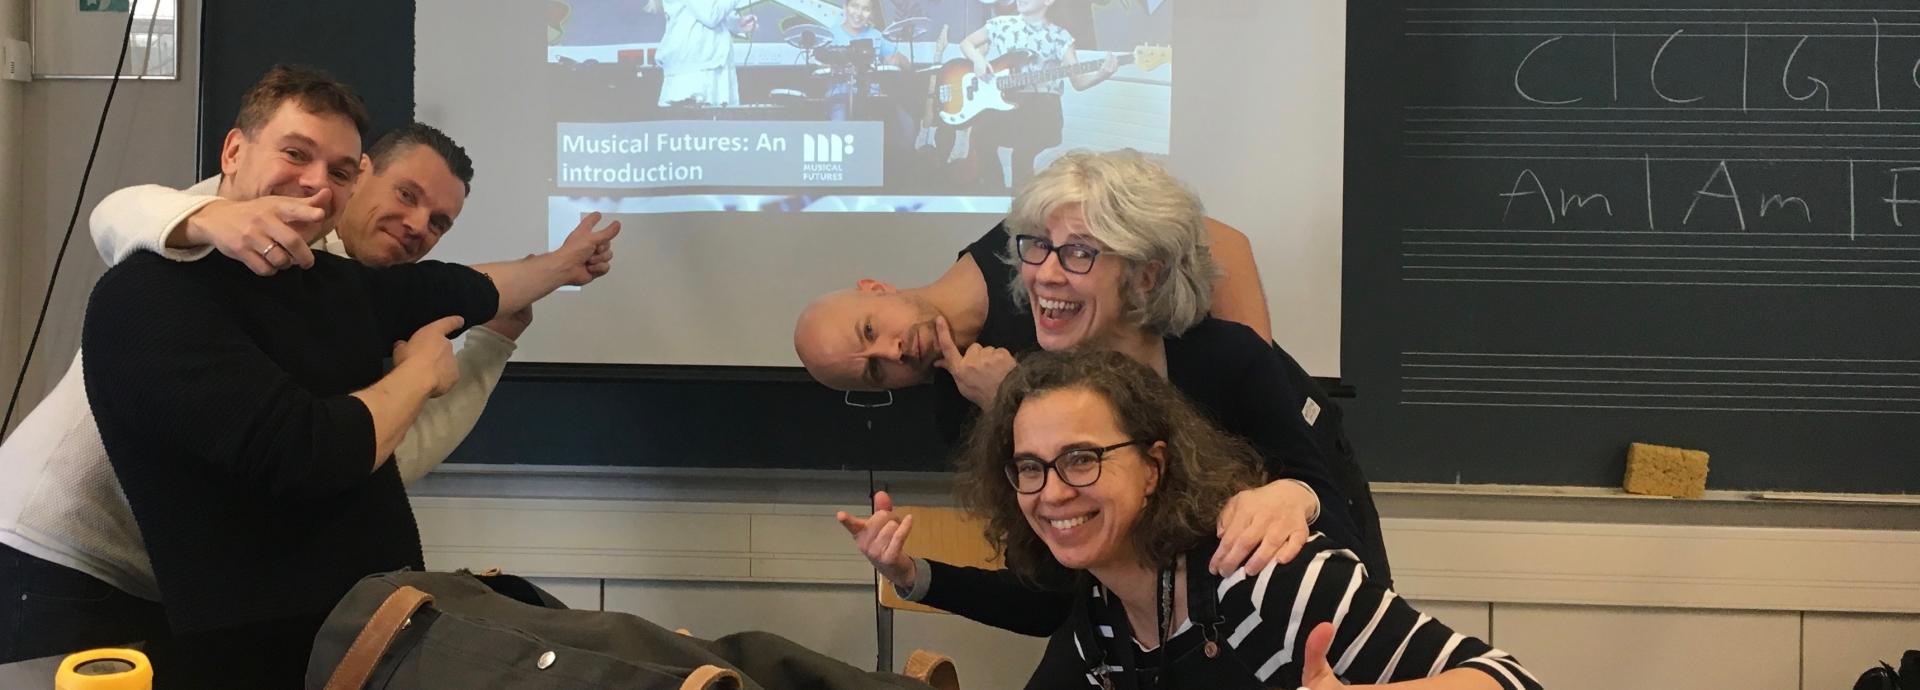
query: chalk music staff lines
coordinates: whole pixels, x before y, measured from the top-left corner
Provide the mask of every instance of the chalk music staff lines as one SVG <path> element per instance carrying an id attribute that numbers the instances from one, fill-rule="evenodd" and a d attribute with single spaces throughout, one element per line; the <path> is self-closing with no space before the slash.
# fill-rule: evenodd
<path id="1" fill-rule="evenodd" d="M 1878 359 L 1757 358 L 1678 356 L 1484 353 L 1413 351 L 1401 353 L 1403 405 L 1446 407 L 1532 407 L 1617 410 L 1833 413 L 1891 415 L 1920 415 L 1920 360 Z"/>
<path id="2" fill-rule="evenodd" d="M 1411 282 L 1914 290 L 1920 287 L 1920 9 L 1544 8 L 1413 7 L 1405 10 L 1403 42 L 1412 59 L 1463 65 L 1448 83 L 1416 88 L 1403 112 L 1401 167 L 1406 177 L 1465 175 L 1481 187 L 1465 190 L 1473 215 L 1410 220 L 1401 228 L 1402 278 Z"/>

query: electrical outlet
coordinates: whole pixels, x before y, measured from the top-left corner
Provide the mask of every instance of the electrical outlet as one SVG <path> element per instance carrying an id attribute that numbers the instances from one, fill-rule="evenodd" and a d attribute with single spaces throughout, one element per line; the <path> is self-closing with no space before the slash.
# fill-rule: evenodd
<path id="1" fill-rule="evenodd" d="M 0 76 L 7 80 L 24 82 L 31 81 L 31 48 L 27 41 L 15 39 L 0 40 Z"/>

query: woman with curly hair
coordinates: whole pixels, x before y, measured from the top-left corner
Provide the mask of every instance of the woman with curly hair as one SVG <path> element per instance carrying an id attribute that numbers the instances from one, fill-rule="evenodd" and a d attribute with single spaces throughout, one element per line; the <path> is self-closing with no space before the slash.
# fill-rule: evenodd
<path id="1" fill-rule="evenodd" d="M 1031 687 L 1344 688 L 1347 681 L 1412 688 L 1537 689 L 1541 684 L 1511 656 L 1416 611 L 1390 589 L 1371 580 L 1354 554 L 1316 534 L 1293 561 L 1221 577 L 1208 572 L 1219 508 L 1241 490 L 1261 483 L 1260 467 L 1250 446 L 1211 427 L 1164 377 L 1126 355 L 1111 350 L 1035 353 L 1009 375 L 960 452 L 958 485 L 963 506 L 986 523 L 985 537 L 1002 551 L 1009 570 L 1035 585 L 1072 591 L 1075 601 L 1067 624 L 1055 634 Z"/>

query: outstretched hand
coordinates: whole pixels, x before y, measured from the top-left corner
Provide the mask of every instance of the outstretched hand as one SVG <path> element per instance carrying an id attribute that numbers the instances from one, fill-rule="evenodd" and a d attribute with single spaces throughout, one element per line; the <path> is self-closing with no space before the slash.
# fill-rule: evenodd
<path id="1" fill-rule="evenodd" d="M 288 268 L 310 268 L 315 260 L 303 232 L 313 224 L 323 222 L 329 214 L 332 190 L 323 188 L 309 197 L 263 196 L 248 201 L 218 200 L 207 204 L 189 215 L 184 221 L 182 231 L 176 233 L 184 246 L 209 246 L 220 253 L 244 264 L 257 275 L 269 276 Z M 169 247 L 176 243 L 170 237 Z"/>
<path id="2" fill-rule="evenodd" d="M 856 546 L 881 575 L 899 588 L 911 588 L 916 576 L 914 560 L 905 553 L 904 546 L 912 526 L 912 517 L 896 518 L 892 498 L 884 491 L 874 494 L 874 513 L 866 518 L 857 518 L 844 511 L 837 512 L 836 518 L 854 539 Z"/>
<path id="3" fill-rule="evenodd" d="M 612 241 L 621 231 L 621 221 L 613 221 L 596 230 L 602 216 L 598 211 L 585 215 L 563 242 L 561 246 L 552 253 L 561 263 L 567 274 L 566 285 L 583 286 L 610 272 L 612 257 Z"/>

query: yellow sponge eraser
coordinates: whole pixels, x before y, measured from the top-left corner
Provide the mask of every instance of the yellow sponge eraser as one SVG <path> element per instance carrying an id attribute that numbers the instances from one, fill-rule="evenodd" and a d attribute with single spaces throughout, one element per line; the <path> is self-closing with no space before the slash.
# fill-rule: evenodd
<path id="1" fill-rule="evenodd" d="M 1704 494 L 1708 469 L 1708 453 L 1702 451 L 1638 443 L 1631 443 L 1628 452 L 1624 488 L 1629 493 L 1690 498 L 1701 498 Z"/>

